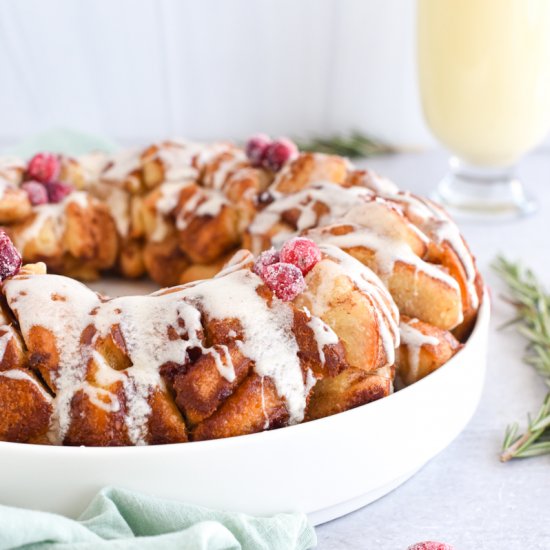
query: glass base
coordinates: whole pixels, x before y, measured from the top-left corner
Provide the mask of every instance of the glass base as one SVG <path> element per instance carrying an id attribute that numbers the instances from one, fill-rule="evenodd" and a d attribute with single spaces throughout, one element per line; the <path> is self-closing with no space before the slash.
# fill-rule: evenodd
<path id="1" fill-rule="evenodd" d="M 536 210 L 537 206 L 533 200 L 526 196 L 523 185 L 516 177 L 513 168 L 484 168 L 471 166 L 456 158 L 452 158 L 450 162 L 451 171 L 439 184 L 434 194 L 434 199 L 445 207 L 451 215 L 457 218 L 481 221 L 499 221 L 510 220 L 531 214 Z"/>

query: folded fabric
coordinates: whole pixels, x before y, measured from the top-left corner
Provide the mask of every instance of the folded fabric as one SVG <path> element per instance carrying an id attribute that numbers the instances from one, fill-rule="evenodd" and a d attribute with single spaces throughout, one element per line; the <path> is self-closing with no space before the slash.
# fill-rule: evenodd
<path id="1" fill-rule="evenodd" d="M 62 153 L 71 156 L 76 156 L 95 151 L 103 151 L 107 153 L 113 152 L 118 148 L 114 142 L 106 138 L 68 129 L 60 128 L 58 129 L 52 129 L 30 137 L 14 146 L 9 148 L 6 153 L 28 158 L 39 152 L 46 150 L 47 151 Z"/>
<path id="2" fill-rule="evenodd" d="M 105 488 L 97 494 L 87 509 L 77 521 L 61 516 L 43 512 L 0 506 L 0 550 L 22 547 L 26 549 L 74 549 L 81 550 L 123 549 L 185 550 L 304 550 L 316 546 L 316 534 L 304 514 L 280 514 L 266 518 L 215 510 L 179 502 L 150 497 L 118 488 Z"/>

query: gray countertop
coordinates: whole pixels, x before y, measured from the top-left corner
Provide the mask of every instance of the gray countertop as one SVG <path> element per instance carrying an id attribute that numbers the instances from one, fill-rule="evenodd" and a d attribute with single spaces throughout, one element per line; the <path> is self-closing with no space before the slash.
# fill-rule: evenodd
<path id="1" fill-rule="evenodd" d="M 488 266 L 500 251 L 510 259 L 520 259 L 534 270 L 550 289 L 550 151 L 542 150 L 527 157 L 519 168 L 529 191 L 539 202 L 539 212 L 528 218 L 501 224 L 463 223 L 461 228 L 478 260 L 478 266 L 492 290 L 493 302 L 487 376 L 481 403 L 472 421 L 458 438 L 411 479 L 388 495 L 362 509 L 317 528 L 320 549 L 404 550 L 412 543 L 424 540 L 439 540 L 453 544 L 459 550 L 550 549 L 550 456 L 499 463 L 498 455 L 505 426 L 516 420 L 525 423 L 525 412 L 539 409 L 546 390 L 541 378 L 521 361 L 525 342 L 512 328 L 500 331 L 496 328 L 512 316 L 513 310 L 501 300 L 499 295 L 504 287 Z M 441 152 L 401 155 L 371 160 L 367 165 L 393 179 L 403 188 L 427 195 L 446 170 L 446 157 Z"/>

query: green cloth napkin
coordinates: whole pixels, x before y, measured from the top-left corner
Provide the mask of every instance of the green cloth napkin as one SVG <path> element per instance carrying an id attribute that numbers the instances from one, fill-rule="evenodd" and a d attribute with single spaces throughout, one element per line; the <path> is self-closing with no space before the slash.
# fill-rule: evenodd
<path id="1" fill-rule="evenodd" d="M 102 151 L 108 153 L 116 151 L 118 147 L 114 142 L 106 138 L 68 129 L 59 128 L 50 130 L 30 137 L 15 146 L 8 149 L 6 153 L 11 154 L 25 158 L 29 158 L 39 152 L 45 151 L 65 154 L 71 156 L 77 156 L 95 151 Z"/>
<path id="2" fill-rule="evenodd" d="M 316 535 L 304 514 L 280 514 L 266 518 L 254 517 L 243 514 L 218 511 L 183 503 L 145 496 L 134 492 L 116 488 L 105 488 L 96 495 L 87 509 L 77 521 L 61 516 L 43 512 L 0 506 L 0 550 L 22 547 L 29 549 L 123 550 L 128 549 L 183 550 L 305 550 L 316 545 Z"/>

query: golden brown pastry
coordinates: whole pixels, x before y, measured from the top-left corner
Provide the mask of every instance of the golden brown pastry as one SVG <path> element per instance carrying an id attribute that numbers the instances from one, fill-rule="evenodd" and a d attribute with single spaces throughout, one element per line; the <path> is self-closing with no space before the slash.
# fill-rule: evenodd
<path id="1" fill-rule="evenodd" d="M 215 278 L 161 290 L 151 295 L 110 299 L 98 295 L 79 282 L 63 276 L 46 274 L 43 264 L 25 266 L 20 273 L 7 278 L 3 284 L 5 318 L 6 343 L 2 365 L 11 374 L 0 377 L 0 402 L 7 414 L 0 428 L 0 439 L 71 445 L 115 446 L 181 442 L 233 436 L 281 427 L 353 407 L 390 394 L 398 335 L 398 310 L 377 276 L 343 251 L 329 246 L 318 248 L 309 240 L 304 254 L 290 241 L 280 254 L 294 253 L 294 264 L 278 260 L 277 255 L 263 255 L 257 260 L 247 251 L 239 251 Z M 312 391 L 321 380 L 339 378 L 347 371 L 352 378 L 357 371 L 381 382 L 377 391 L 345 392 L 333 387 L 326 399 Z M 350 311 L 356 326 L 363 329 L 350 330 Z M 27 416 L 19 417 L 16 411 L 23 406 Z M 24 405 L 33 401 L 35 409 Z"/>
<path id="2" fill-rule="evenodd" d="M 369 170 L 356 170 L 344 157 L 300 152 L 287 140 L 256 136 L 242 149 L 226 142 L 203 144 L 173 140 L 110 155 L 92 154 L 77 159 L 48 153 L 38 154 L 27 163 L 8 158 L 0 162 L 0 220 L 27 262 L 46 262 L 50 271 L 88 281 L 110 271 L 131 279 L 146 274 L 165 289 L 148 296 L 105 299 L 71 278 L 46 273 L 44 265 L 27 265 L 18 275 L 19 259 L 0 232 L 0 258 L 7 249 L 12 260 L 0 264 L 3 297 L 0 304 L 0 440 L 99 446 L 155 444 L 235 436 L 325 417 L 391 394 L 394 380 L 410 385 L 442 366 L 458 351 L 472 329 L 482 297 L 482 282 L 473 258 L 456 225 L 438 205 L 406 192 Z"/>

